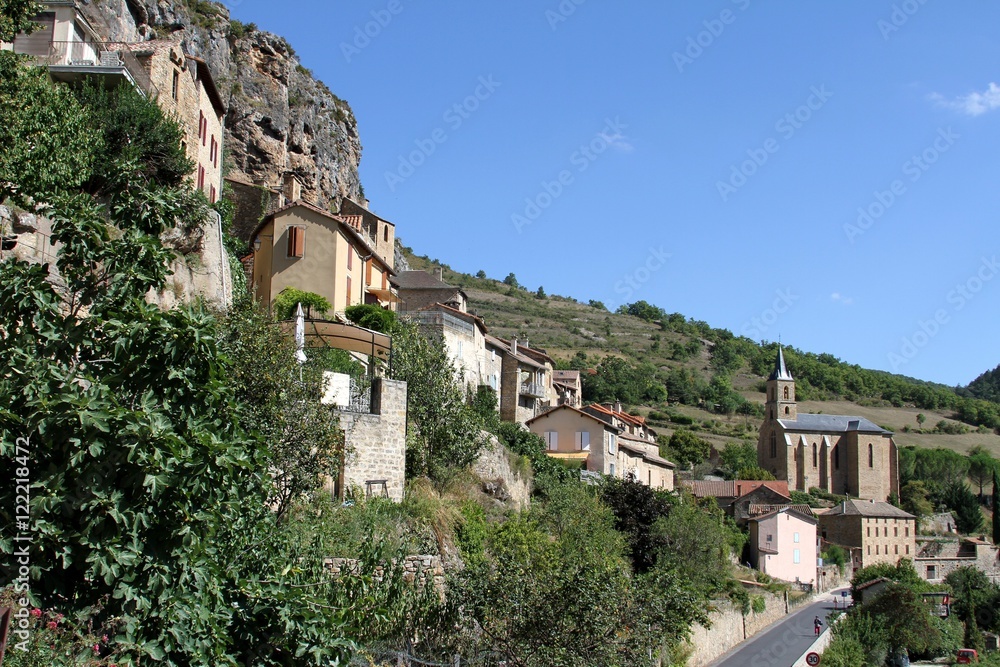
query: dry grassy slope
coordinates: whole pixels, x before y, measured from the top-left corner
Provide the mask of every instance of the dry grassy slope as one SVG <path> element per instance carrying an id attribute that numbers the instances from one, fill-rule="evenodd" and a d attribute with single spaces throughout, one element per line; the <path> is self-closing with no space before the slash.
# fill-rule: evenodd
<path id="1" fill-rule="evenodd" d="M 544 349 L 556 359 L 569 359 L 582 350 L 593 361 L 609 355 L 650 362 L 659 367 L 672 368 L 683 365 L 694 370 L 707 380 L 711 377 L 708 350 L 704 348 L 700 356 L 682 363 L 669 358 L 669 343 L 673 341 L 686 342 L 686 336 L 660 330 L 657 326 L 634 317 L 611 313 L 555 295 L 539 299 L 531 292 L 513 289 L 495 280 L 478 278 L 453 271 L 444 264 L 444 280 L 449 283 L 462 286 L 470 298 L 469 309 L 483 318 L 491 334 L 506 338 L 516 336 Z M 924 412 L 926 429 L 951 415 L 912 408 L 866 407 L 847 401 L 807 401 L 798 405 L 801 412 L 859 415 L 894 431 L 899 446 L 944 447 L 963 453 L 980 444 L 1000 458 L 1000 436 L 992 433 L 959 435 L 903 433 L 903 425 L 917 429 L 916 414 Z M 675 406 L 676 410 L 701 421 L 717 421 L 725 428 L 734 428 L 747 421 L 742 417 L 727 418 L 692 406 Z M 756 388 L 763 378 L 745 373 L 734 375 L 733 386 L 750 400 L 763 404 L 766 396 Z M 411 268 L 429 270 L 437 266 L 432 260 L 406 253 Z M 737 437 L 701 433 L 718 448 Z M 657 424 L 659 432 L 670 434 L 671 427 Z M 749 420 L 755 433 L 761 421 Z M 639 413 L 648 414 L 650 408 L 639 408 Z"/>

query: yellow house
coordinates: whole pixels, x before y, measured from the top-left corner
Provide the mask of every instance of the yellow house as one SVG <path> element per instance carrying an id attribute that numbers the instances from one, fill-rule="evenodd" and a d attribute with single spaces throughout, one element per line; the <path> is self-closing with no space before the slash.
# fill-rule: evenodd
<path id="1" fill-rule="evenodd" d="M 258 300 L 270 306 L 281 291 L 287 288 L 294 288 L 319 294 L 329 300 L 333 311 L 342 312 L 349 306 L 367 303 L 393 309 L 398 300 L 388 280 L 395 273 L 388 262 L 378 255 L 366 238 L 349 220 L 302 201 L 296 201 L 267 216 L 250 235 L 253 251 L 252 287 Z"/>

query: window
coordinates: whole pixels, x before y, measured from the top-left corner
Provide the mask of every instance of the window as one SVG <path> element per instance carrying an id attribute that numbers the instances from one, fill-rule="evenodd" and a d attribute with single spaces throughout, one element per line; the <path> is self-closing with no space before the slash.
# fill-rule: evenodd
<path id="1" fill-rule="evenodd" d="M 894 537 L 898 537 L 898 526 L 894 526 Z"/>
<path id="2" fill-rule="evenodd" d="M 615 454 L 616 450 L 617 438 L 616 434 L 611 433 L 609 437 L 608 452 L 610 454 Z"/>
<path id="3" fill-rule="evenodd" d="M 876 549 L 875 554 L 878 555 L 880 554 L 879 547 L 879 545 L 876 545 Z"/>
<path id="4" fill-rule="evenodd" d="M 871 528 L 869 525 L 867 528 L 867 537 L 871 537 Z"/>
<path id="5" fill-rule="evenodd" d="M 894 545 L 894 554 L 897 555 L 898 555 L 899 551 L 898 548 L 898 544 L 896 545 Z"/>
<path id="6" fill-rule="evenodd" d="M 801 561 L 801 557 L 799 549 L 794 549 L 793 552 L 793 563 L 798 565 Z"/>
<path id="7" fill-rule="evenodd" d="M 583 451 L 589 451 L 590 447 L 590 431 L 580 431 L 576 433 L 576 449 Z"/>
<path id="8" fill-rule="evenodd" d="M 197 189 L 202 190 L 204 186 L 205 176 L 205 170 L 203 166 L 199 166 L 198 170 Z"/>
<path id="9" fill-rule="evenodd" d="M 351 303 L 351 299 L 352 281 L 349 275 L 346 279 L 346 307 L 350 307 Z"/>
<path id="10" fill-rule="evenodd" d="M 877 538 L 879 535 L 879 529 L 877 525 L 875 528 L 875 537 Z"/>
<path id="11" fill-rule="evenodd" d="M 373 259 L 369 258 L 366 262 L 366 268 L 365 266 L 366 274 L 366 284 L 370 286 L 372 282 L 373 263 Z"/>
<path id="12" fill-rule="evenodd" d="M 558 432 L 554 431 L 545 431 L 545 439 L 548 450 L 554 450 L 558 448 Z"/>
<path id="13" fill-rule="evenodd" d="M 868 545 L 867 548 L 867 555 L 871 555 L 871 545 Z"/>
<path id="14" fill-rule="evenodd" d="M 790 408 L 786 406 L 784 409 L 784 413 L 785 415 L 789 415 L 790 413 Z"/>
<path id="15" fill-rule="evenodd" d="M 776 458 L 777 454 L 776 438 L 776 434 L 772 431 L 770 435 L 770 454 L 771 458 Z"/>
<path id="16" fill-rule="evenodd" d="M 464 353 L 464 341 L 458 341 L 458 343 L 457 352 L 459 357 L 462 357 Z"/>
<path id="17" fill-rule="evenodd" d="M 839 471 L 839 447 L 835 446 L 833 450 L 834 460 L 834 469 Z"/>
<path id="18" fill-rule="evenodd" d="M 287 257 L 292 258 L 300 258 L 304 256 L 304 235 L 305 229 L 301 227 L 289 226 L 287 232 Z"/>
<path id="19" fill-rule="evenodd" d="M 174 101 L 178 101 L 179 85 L 179 79 L 180 75 L 179 71 L 175 69 L 172 76 L 172 97 Z"/>
<path id="20" fill-rule="evenodd" d="M 353 266 L 353 262 L 354 250 L 350 245 L 347 250 L 347 269 L 352 271 Z"/>
<path id="21" fill-rule="evenodd" d="M 613 477 L 615 476 L 616 468 L 615 464 L 610 462 L 609 467 L 609 475 Z"/>
<path id="22" fill-rule="evenodd" d="M 932 565 L 927 565 L 927 579 L 937 579 L 936 572 L 936 566 Z"/>
<path id="23" fill-rule="evenodd" d="M 382 290 L 387 289 L 387 273 L 383 272 L 382 275 Z"/>
<path id="24" fill-rule="evenodd" d="M 793 542 L 795 543 L 799 543 L 800 541 L 800 535 L 798 532 L 794 532 L 793 535 Z"/>
<path id="25" fill-rule="evenodd" d="M 383 233 L 383 238 L 384 242 L 388 242 L 389 240 L 389 228 L 387 224 L 384 228 Z"/>
<path id="26" fill-rule="evenodd" d="M 766 538 L 766 542 L 772 542 L 773 540 L 773 534 L 767 534 Z"/>
<path id="27" fill-rule="evenodd" d="M 818 447 L 817 443 L 813 443 L 812 448 L 812 456 L 813 462 L 812 464 L 814 468 L 818 467 Z"/>
<path id="28" fill-rule="evenodd" d="M 217 192 L 215 187 L 214 185 L 210 187 L 210 203 L 215 203 L 217 198 Z"/>
<path id="29" fill-rule="evenodd" d="M 905 537 L 909 537 L 909 528 L 908 526 L 904 528 L 904 533 Z"/>
<path id="30" fill-rule="evenodd" d="M 783 396 L 784 400 L 788 400 L 789 398 L 789 387 L 785 386 L 783 389 Z"/>
<path id="31" fill-rule="evenodd" d="M 210 158 L 213 163 L 213 167 L 217 168 L 218 164 L 218 143 L 214 135 L 211 137 L 210 152 Z"/>
<path id="32" fill-rule="evenodd" d="M 203 140 L 206 132 L 206 120 L 203 112 L 199 112 L 198 135 L 199 140 Z"/>
<path id="33" fill-rule="evenodd" d="M 910 551 L 910 549 L 909 545 L 906 545 L 905 547 L 905 551 L 906 555 L 909 555 Z"/>
<path id="34" fill-rule="evenodd" d="M 868 464 L 871 469 L 874 464 L 874 454 L 873 445 L 869 442 L 868 449 Z"/>

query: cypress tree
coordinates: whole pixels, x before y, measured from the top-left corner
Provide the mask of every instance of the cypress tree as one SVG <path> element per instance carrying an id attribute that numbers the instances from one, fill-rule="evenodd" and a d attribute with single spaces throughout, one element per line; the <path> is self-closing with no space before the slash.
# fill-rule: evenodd
<path id="1" fill-rule="evenodd" d="M 992 504 L 993 519 L 992 524 L 993 540 L 995 544 L 1000 544 L 1000 470 L 994 468 L 993 479 Z"/>

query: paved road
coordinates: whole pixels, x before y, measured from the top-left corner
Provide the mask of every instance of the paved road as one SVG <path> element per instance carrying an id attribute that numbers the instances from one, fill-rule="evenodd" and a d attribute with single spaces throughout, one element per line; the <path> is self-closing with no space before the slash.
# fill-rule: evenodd
<path id="1" fill-rule="evenodd" d="M 824 595 L 820 601 L 805 605 L 742 644 L 716 662 L 710 667 L 790 667 L 806 650 L 815 640 L 813 621 L 816 615 L 823 619 L 825 630 L 827 622 L 826 615 L 834 609 L 833 600 L 834 594 L 840 599 L 840 588 Z"/>

